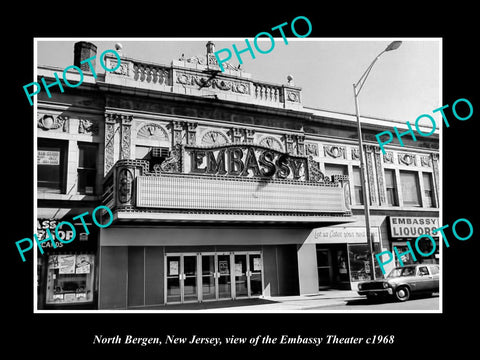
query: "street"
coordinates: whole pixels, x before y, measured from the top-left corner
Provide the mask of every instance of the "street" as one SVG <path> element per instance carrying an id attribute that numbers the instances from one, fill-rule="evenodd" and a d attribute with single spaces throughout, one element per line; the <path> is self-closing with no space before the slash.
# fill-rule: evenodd
<path id="1" fill-rule="evenodd" d="M 152 308 L 152 310 L 181 311 L 188 310 L 192 311 L 249 312 L 304 311 L 317 311 L 321 312 L 336 311 L 348 312 L 363 311 L 393 311 L 397 310 L 416 311 L 432 311 L 439 310 L 439 295 L 429 296 L 415 296 L 405 302 L 397 302 L 390 298 L 374 300 L 368 300 L 363 296 L 359 296 L 355 291 L 335 290 L 326 290 L 313 295 L 305 295 L 281 297 L 242 299 L 233 301 L 211 302 L 170 305 Z"/>
<path id="2" fill-rule="evenodd" d="M 432 297 L 423 297 L 413 298 L 405 302 L 398 302 L 386 300 L 382 301 L 370 301 L 365 298 L 349 300 L 342 304 L 314 307 L 308 309 L 311 310 L 343 310 L 347 311 L 352 310 L 358 310 L 362 311 L 367 310 L 375 310 L 373 311 L 382 310 L 418 310 L 422 311 L 427 310 L 439 310 L 439 295 L 435 295 Z"/>

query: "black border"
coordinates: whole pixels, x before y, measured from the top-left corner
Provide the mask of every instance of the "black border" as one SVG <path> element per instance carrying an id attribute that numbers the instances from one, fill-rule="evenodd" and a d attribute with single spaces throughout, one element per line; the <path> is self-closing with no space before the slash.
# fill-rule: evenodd
<path id="1" fill-rule="evenodd" d="M 449 4 L 448 9 L 440 3 L 425 9 L 403 3 L 384 3 L 378 9 L 372 4 L 363 3 L 351 8 L 348 3 L 343 3 L 336 9 L 317 2 L 311 12 L 300 6 L 294 8 L 282 3 L 266 3 L 267 11 L 262 14 L 257 5 L 218 2 L 197 4 L 198 8 L 182 5 L 112 3 L 101 9 L 99 4 L 73 4 L 69 10 L 64 3 L 57 7 L 52 3 L 20 12 L 16 25 L 4 23 L 2 68 L 5 74 L 3 86 L 4 108 L 8 111 L 2 122 L 5 184 L 3 194 L 7 194 L 3 213 L 6 231 L 3 250 L 7 265 L 4 269 L 4 317 L 3 328 L 7 330 L 6 346 L 21 353 L 27 347 L 38 353 L 72 358 L 90 355 L 134 354 L 179 355 L 189 351 L 193 357 L 208 352 L 224 357 L 228 353 L 242 354 L 253 350 L 264 358 L 278 351 L 285 355 L 303 352 L 316 356 L 331 353 L 339 356 L 346 351 L 363 358 L 375 354 L 387 357 L 399 352 L 408 357 L 440 355 L 444 349 L 461 349 L 463 353 L 475 345 L 475 327 L 466 327 L 475 312 L 476 273 L 475 266 L 479 230 L 478 212 L 474 211 L 474 197 L 478 198 L 474 144 L 478 128 L 479 92 L 473 88 L 479 77 L 475 34 L 478 20 L 474 19 L 475 7 L 459 3 Z M 444 250 L 444 314 L 147 314 L 33 314 L 32 283 L 33 279 L 32 256 L 23 264 L 13 242 L 30 236 L 33 225 L 33 148 L 32 107 L 28 106 L 22 86 L 33 80 L 33 37 L 90 36 L 182 37 L 233 36 L 250 37 L 300 15 L 308 17 L 313 25 L 312 37 L 443 37 L 443 68 L 444 104 L 451 104 L 459 98 L 468 98 L 473 105 L 475 114 L 467 121 L 452 120 L 443 137 L 443 224 L 450 224 L 462 217 L 470 220 L 475 229 L 473 238 L 463 242 L 452 239 L 449 248 Z M 365 345 L 303 346 L 223 346 L 218 348 L 180 346 L 93 346 L 93 334 L 115 335 L 160 336 L 171 334 L 178 336 L 202 335 L 207 336 L 254 336 L 258 334 L 281 335 L 323 336 L 330 334 L 344 336 L 395 335 L 395 344 L 370 347 Z"/>

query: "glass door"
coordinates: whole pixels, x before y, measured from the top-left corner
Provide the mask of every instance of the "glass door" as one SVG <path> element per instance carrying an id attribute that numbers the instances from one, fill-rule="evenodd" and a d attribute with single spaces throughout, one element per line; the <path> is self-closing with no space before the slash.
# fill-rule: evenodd
<path id="1" fill-rule="evenodd" d="M 263 292 L 262 289 L 262 259 L 260 253 L 234 253 L 234 269 L 235 289 L 234 298 L 250 297 L 261 296 Z"/>
<path id="2" fill-rule="evenodd" d="M 197 273 L 197 255 L 183 255 L 182 258 L 182 274 L 183 274 L 181 283 L 182 285 L 182 302 L 198 302 Z"/>
<path id="3" fill-rule="evenodd" d="M 245 298 L 262 295 L 262 271 L 263 266 L 260 252 L 243 252 L 215 253 L 172 253 L 166 255 L 165 270 L 166 277 L 165 288 L 165 300 L 167 304 L 176 303 L 222 300 L 236 298 Z"/>
<path id="4" fill-rule="evenodd" d="M 231 267 L 230 254 L 217 254 L 217 273 L 218 295 L 218 299 L 228 299 L 232 298 L 231 279 Z"/>
<path id="5" fill-rule="evenodd" d="M 321 248 L 317 248 L 317 263 L 318 277 L 319 289 L 325 289 L 331 287 L 332 279 L 332 275 L 331 256 L 330 249 Z"/>
<path id="6" fill-rule="evenodd" d="M 250 292 L 249 296 L 260 296 L 263 294 L 262 279 L 263 264 L 260 252 L 255 254 L 249 253 L 249 284 Z"/>
<path id="7" fill-rule="evenodd" d="M 235 293 L 235 298 L 248 297 L 249 295 L 248 277 L 247 276 L 248 272 L 247 265 L 247 254 L 234 254 L 234 263 Z"/>
<path id="8" fill-rule="evenodd" d="M 218 299 L 217 298 L 216 271 L 215 266 L 215 254 L 201 254 L 201 265 L 202 297 L 202 301 L 214 300 Z"/>
<path id="9" fill-rule="evenodd" d="M 194 302 L 198 301 L 197 266 L 197 255 L 179 254 L 174 254 L 166 256 L 166 303 L 173 303 Z"/>
<path id="10" fill-rule="evenodd" d="M 181 255 L 176 255 L 174 256 L 166 256 L 166 303 L 180 303 L 182 299 L 181 292 L 180 278 L 182 277 L 180 272 L 181 268 L 180 264 L 181 260 Z"/>

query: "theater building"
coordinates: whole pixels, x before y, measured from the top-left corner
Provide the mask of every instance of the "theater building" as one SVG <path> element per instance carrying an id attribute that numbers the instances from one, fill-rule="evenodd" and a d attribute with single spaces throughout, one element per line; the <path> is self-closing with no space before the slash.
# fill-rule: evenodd
<path id="1" fill-rule="evenodd" d="M 105 66 L 116 71 L 102 73 L 97 65 L 97 78 L 80 61 L 96 55 L 96 45 L 80 41 L 75 46 L 75 63 L 82 67 L 84 78 L 82 85 L 75 88 L 64 87 L 63 93 L 51 87 L 51 99 L 43 92 L 38 95 L 37 123 L 38 225 L 40 231 L 104 204 L 112 210 L 114 217 L 111 226 L 86 233 L 79 221 L 76 240 L 61 247 L 46 249 L 38 258 L 38 308 L 145 309 L 167 309 L 170 304 L 318 293 L 322 288 L 355 289 L 358 282 L 370 277 L 361 188 L 358 147 L 355 116 L 304 107 L 301 90 L 288 75 L 285 84 L 266 83 L 227 63 L 225 72 L 220 72 L 214 54 L 214 44 L 208 41 L 204 55 L 180 58 L 166 65 L 141 61 L 123 55 L 121 47 L 117 47 L 121 62 L 111 53 L 105 54 Z M 404 139 L 406 146 L 388 144 L 386 156 L 382 154 L 373 135 L 403 124 L 383 119 L 362 118 L 371 206 L 371 223 L 375 252 L 400 247 L 439 224 L 439 166 L 438 133 L 415 142 Z M 38 76 L 50 83 L 54 81 L 54 72 L 64 71 L 48 66 L 38 66 Z M 439 262 L 438 250 L 429 258 L 417 257 L 422 261 Z M 422 243 L 422 250 L 433 244 Z"/>

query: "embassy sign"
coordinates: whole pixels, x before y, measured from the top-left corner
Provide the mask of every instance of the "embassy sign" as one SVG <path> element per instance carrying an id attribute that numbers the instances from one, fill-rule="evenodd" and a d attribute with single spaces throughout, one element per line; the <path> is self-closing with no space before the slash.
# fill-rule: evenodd
<path id="1" fill-rule="evenodd" d="M 207 148 L 190 146 L 184 146 L 183 167 L 185 173 L 202 174 L 220 176 L 257 177 L 255 178 L 288 180 L 309 181 L 308 161 L 307 157 L 301 156 L 295 156 L 265 147 L 252 144 L 229 144 L 220 146 Z"/>
<path id="2" fill-rule="evenodd" d="M 190 209 L 197 211 L 221 211 L 223 218 L 230 216 L 243 221 L 252 221 L 249 217 L 244 219 L 242 214 L 229 214 L 228 211 L 243 212 L 254 212 L 260 216 L 258 221 L 277 220 L 284 222 L 297 221 L 319 221 L 318 215 L 321 214 L 323 222 L 327 216 L 332 218 L 350 216 L 348 176 L 342 175 L 327 177 L 320 171 L 319 164 L 310 157 L 299 155 L 293 155 L 259 145 L 246 143 L 233 143 L 208 146 L 176 145 L 169 158 L 165 159 L 155 171 L 156 176 L 151 172 L 145 172 L 144 160 L 126 163 L 125 166 L 141 167 L 136 177 L 135 196 L 129 197 L 135 201 L 133 206 L 141 208 Z M 208 214 L 216 218 L 219 214 Z M 123 167 L 121 171 L 131 171 Z"/>

